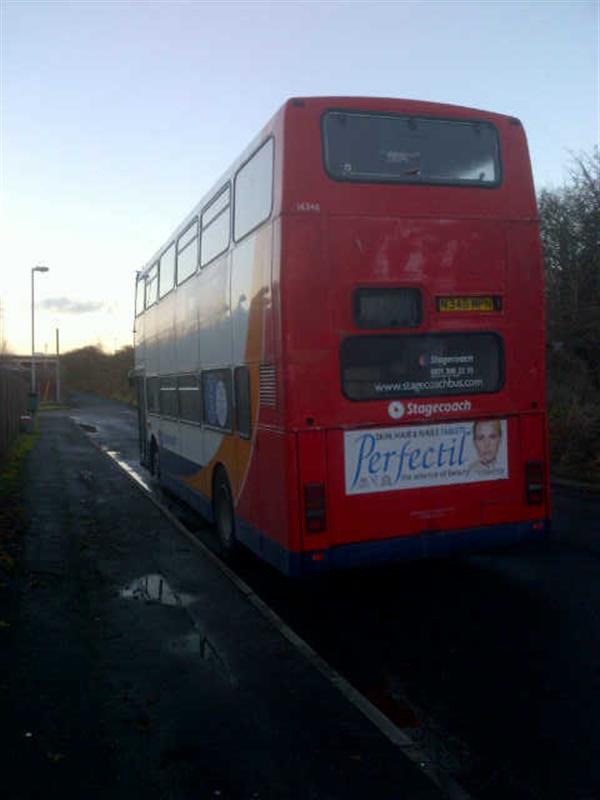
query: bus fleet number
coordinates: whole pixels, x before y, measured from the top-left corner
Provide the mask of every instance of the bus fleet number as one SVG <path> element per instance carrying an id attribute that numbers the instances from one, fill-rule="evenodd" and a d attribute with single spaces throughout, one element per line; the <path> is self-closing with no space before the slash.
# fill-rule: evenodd
<path id="1" fill-rule="evenodd" d="M 296 212 L 307 212 L 320 213 L 320 204 L 317 202 L 304 201 L 296 203 Z"/>

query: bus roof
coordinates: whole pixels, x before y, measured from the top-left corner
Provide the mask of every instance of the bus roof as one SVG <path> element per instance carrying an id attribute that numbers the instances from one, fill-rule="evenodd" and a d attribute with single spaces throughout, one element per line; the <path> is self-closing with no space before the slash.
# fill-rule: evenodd
<path id="1" fill-rule="evenodd" d="M 302 106 L 312 107 L 317 112 L 333 108 L 340 109 L 385 112 L 401 114 L 432 116 L 445 116 L 483 120 L 502 126 L 507 124 L 520 125 L 520 120 L 508 115 L 457 105 L 412 99 L 356 96 L 308 96 L 306 97 L 291 97 L 286 100 L 223 174 L 213 184 L 169 236 L 138 271 L 138 278 L 146 273 L 170 245 L 186 228 L 205 206 L 259 146 L 269 132 L 277 126 L 277 122 L 283 119 L 288 108 Z"/>
<path id="2" fill-rule="evenodd" d="M 519 121 L 514 116 L 453 104 L 404 98 L 352 96 L 309 96 L 307 97 L 294 97 L 289 99 L 283 104 L 282 109 L 290 105 L 308 104 L 324 108 L 337 107 L 341 106 L 354 109 L 385 111 L 397 113 L 424 114 L 435 116 L 446 114 L 462 117 L 485 117 L 486 119 L 514 123 Z"/>

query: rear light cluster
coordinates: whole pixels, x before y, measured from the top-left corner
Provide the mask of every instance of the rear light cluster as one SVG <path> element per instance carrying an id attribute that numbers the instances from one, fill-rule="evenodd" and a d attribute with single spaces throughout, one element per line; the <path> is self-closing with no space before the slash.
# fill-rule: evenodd
<path id="1" fill-rule="evenodd" d="M 326 527 L 325 492 L 325 485 L 321 483 L 304 484 L 304 498 L 306 530 L 311 533 L 318 533 L 324 531 Z"/>
<path id="2" fill-rule="evenodd" d="M 545 474 L 543 462 L 526 462 L 525 467 L 525 482 L 526 500 L 529 505 L 538 505 L 543 503 L 544 499 L 544 482 Z"/>

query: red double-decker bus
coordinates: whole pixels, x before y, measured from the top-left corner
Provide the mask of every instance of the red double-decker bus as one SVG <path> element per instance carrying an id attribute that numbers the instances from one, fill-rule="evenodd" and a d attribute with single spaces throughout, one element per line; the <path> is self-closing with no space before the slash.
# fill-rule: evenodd
<path id="1" fill-rule="evenodd" d="M 283 572 L 291 574 L 478 549 L 542 537 L 549 520 L 548 457 L 544 395 L 543 272 L 534 189 L 524 130 L 516 118 L 466 108 L 406 100 L 331 97 L 290 99 L 138 274 L 136 313 L 136 367 L 140 405 L 141 460 L 171 489 L 215 522 L 225 549 L 240 542 Z"/>

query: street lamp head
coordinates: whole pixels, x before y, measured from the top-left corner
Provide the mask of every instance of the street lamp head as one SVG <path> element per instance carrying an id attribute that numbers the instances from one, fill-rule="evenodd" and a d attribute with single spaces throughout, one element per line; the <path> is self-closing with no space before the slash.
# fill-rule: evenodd
<path id="1" fill-rule="evenodd" d="M 49 268 L 45 266 L 35 266 L 32 271 L 41 272 L 48 272 L 49 270 Z"/>

